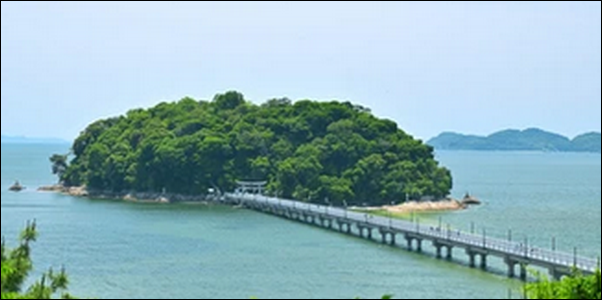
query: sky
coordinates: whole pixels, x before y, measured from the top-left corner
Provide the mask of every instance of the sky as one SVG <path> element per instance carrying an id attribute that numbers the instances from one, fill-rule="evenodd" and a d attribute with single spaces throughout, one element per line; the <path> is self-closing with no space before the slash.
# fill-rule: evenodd
<path id="1" fill-rule="evenodd" d="M 503 129 L 538 127 L 573 137 L 582 132 L 601 131 L 601 2 L 451 3 L 389 2 L 217 3 L 152 2 L 84 3 L 2 2 L 1 7 L 1 135 L 13 135 L 73 139 L 89 124 L 99 119 L 123 114 L 133 108 L 150 107 L 162 101 L 174 101 L 187 96 L 208 101 L 217 93 L 236 89 L 256 104 L 274 98 L 350 101 L 371 108 L 376 116 L 393 120 L 405 131 L 421 139 L 428 139 L 444 131 L 484 135 Z"/>

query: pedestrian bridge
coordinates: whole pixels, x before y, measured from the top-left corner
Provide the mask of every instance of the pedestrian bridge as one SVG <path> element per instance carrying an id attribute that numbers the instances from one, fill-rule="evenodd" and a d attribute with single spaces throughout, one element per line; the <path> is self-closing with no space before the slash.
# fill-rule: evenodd
<path id="1" fill-rule="evenodd" d="M 549 270 L 551 278 L 558 279 L 570 275 L 575 268 L 585 274 L 593 274 L 600 266 L 599 260 L 578 256 L 576 252 L 572 254 L 542 249 L 515 242 L 479 235 L 422 225 L 418 222 L 413 222 L 388 218 L 350 211 L 346 209 L 305 203 L 255 194 L 233 193 L 227 193 L 220 198 L 224 204 L 237 205 L 250 209 L 296 221 L 333 230 L 371 240 L 375 238 L 385 244 L 396 245 L 399 238 L 406 241 L 408 250 L 422 252 L 424 244 L 428 242 L 433 246 L 438 259 L 446 258 L 451 261 L 453 257 L 453 249 L 462 249 L 468 258 L 469 266 L 473 268 L 479 267 L 484 270 L 488 269 L 487 259 L 491 256 L 501 258 L 508 267 L 508 277 L 517 277 L 516 267 L 519 267 L 518 277 L 523 280 L 527 280 L 527 266 L 536 266 Z"/>

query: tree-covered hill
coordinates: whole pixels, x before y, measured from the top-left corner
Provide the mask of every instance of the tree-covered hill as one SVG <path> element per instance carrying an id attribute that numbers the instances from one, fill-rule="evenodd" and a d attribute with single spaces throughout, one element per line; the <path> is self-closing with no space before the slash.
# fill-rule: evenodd
<path id="1" fill-rule="evenodd" d="M 348 103 L 301 101 L 294 103 L 287 99 L 273 99 L 259 106 L 246 101 L 240 93 L 230 92 L 217 95 L 212 101 L 198 101 L 186 98 L 174 103 L 162 103 L 148 110 L 140 109 L 130 111 L 124 116 L 98 121 L 88 126 L 74 142 L 71 152 L 75 157 L 67 168 L 58 168 L 63 184 L 70 186 L 86 185 L 89 189 L 118 192 L 125 191 L 178 193 L 183 194 L 204 194 L 209 188 L 216 187 L 223 191 L 232 191 L 236 180 L 267 180 L 269 192 L 301 200 L 322 203 L 327 198 L 335 205 L 347 200 L 350 205 L 367 203 L 375 206 L 405 199 L 406 192 L 413 198 L 424 196 L 444 197 L 449 193 L 452 183 L 450 172 L 434 160 L 433 149 L 403 132 L 394 122 L 376 118 L 365 108 Z"/>
<path id="2" fill-rule="evenodd" d="M 602 139 L 600 133 L 589 133 L 578 136 L 572 140 L 572 144 L 574 151 L 587 152 L 595 152 L 599 153 L 602 152 L 601 143 Z"/>
<path id="3" fill-rule="evenodd" d="M 509 130 L 501 131 L 485 137 L 459 134 L 455 133 L 443 133 L 437 137 L 430 140 L 428 144 L 437 149 L 444 150 L 473 150 L 496 151 L 541 151 L 564 152 L 595 152 L 600 153 L 601 145 L 600 133 L 591 133 L 579 136 L 572 140 L 560 135 L 548 132 L 538 129 L 528 129 L 523 131 L 515 130 Z"/>

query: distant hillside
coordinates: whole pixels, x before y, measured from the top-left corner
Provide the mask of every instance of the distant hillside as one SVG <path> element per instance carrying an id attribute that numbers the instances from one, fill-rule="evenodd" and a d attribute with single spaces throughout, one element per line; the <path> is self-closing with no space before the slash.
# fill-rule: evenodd
<path id="1" fill-rule="evenodd" d="M 601 133 L 586 133 L 588 134 L 581 135 L 575 138 L 572 142 L 574 151 L 591 152 L 596 152 L 601 153 Z"/>
<path id="2" fill-rule="evenodd" d="M 1 143 L 4 144 L 67 144 L 68 142 L 64 140 L 55 138 L 36 138 L 18 137 L 6 136 L 2 135 L 1 138 Z"/>
<path id="3" fill-rule="evenodd" d="M 515 130 L 507 130 L 495 133 L 486 137 L 479 136 L 465 135 L 454 133 L 444 133 L 430 140 L 428 144 L 439 150 L 469 150 L 492 151 L 530 151 L 563 152 L 601 152 L 601 133 L 590 133 L 579 136 L 572 140 L 561 135 L 544 131 L 539 129 L 528 129 L 523 131 Z"/>

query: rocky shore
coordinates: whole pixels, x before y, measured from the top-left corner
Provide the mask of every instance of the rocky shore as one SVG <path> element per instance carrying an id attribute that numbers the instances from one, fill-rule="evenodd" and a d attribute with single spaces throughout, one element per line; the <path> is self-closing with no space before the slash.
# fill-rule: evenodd
<path id="1" fill-rule="evenodd" d="M 43 192 L 54 192 L 77 197 L 84 197 L 98 199 L 123 200 L 128 202 L 147 203 L 190 203 L 205 204 L 211 201 L 205 195 L 187 195 L 159 193 L 123 192 L 119 193 L 107 191 L 97 191 L 89 190 L 84 187 L 67 187 L 59 185 L 39 187 L 38 191 Z M 480 200 L 468 195 L 462 200 L 457 200 L 449 198 L 440 201 L 408 202 L 398 205 L 393 206 L 350 208 L 365 211 L 386 211 L 395 214 L 405 214 L 417 212 L 429 212 L 452 211 L 463 210 L 472 205 L 477 205 L 481 204 Z"/>
<path id="2" fill-rule="evenodd" d="M 55 185 L 40 187 L 37 191 L 44 192 L 54 192 L 77 197 L 84 197 L 98 199 L 102 199 L 121 200 L 130 202 L 149 203 L 207 203 L 208 201 L 207 196 L 191 195 L 184 195 L 164 193 L 119 192 L 101 191 L 97 191 L 89 190 L 84 187 L 65 187 L 61 185 Z"/>

